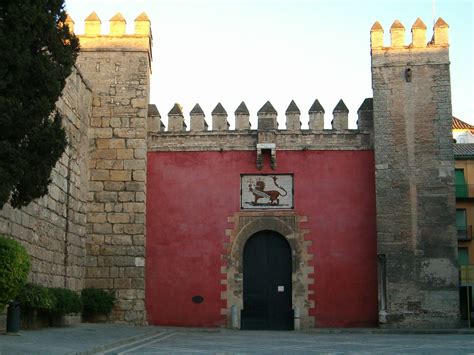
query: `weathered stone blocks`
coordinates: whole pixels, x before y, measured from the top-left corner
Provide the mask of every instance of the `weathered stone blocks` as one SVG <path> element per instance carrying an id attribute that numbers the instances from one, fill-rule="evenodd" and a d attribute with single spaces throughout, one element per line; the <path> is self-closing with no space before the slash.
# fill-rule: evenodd
<path id="1" fill-rule="evenodd" d="M 137 20 L 139 30 L 135 36 L 121 35 L 123 20 L 118 14 L 113 18 L 115 22 L 112 27 L 113 36 L 90 37 L 88 33 L 80 38 L 82 51 L 78 59 L 78 65 L 83 71 L 86 78 L 97 95 L 94 99 L 94 108 L 91 119 L 90 140 L 90 182 L 93 186 L 89 195 L 88 214 L 88 228 L 91 232 L 87 244 L 90 256 L 87 261 L 91 271 L 87 272 L 86 286 L 115 289 L 119 302 L 111 318 L 118 321 L 130 321 L 140 324 L 146 322 L 142 306 L 137 308 L 124 306 L 122 295 L 126 295 L 129 301 L 138 305 L 144 305 L 144 272 L 130 272 L 126 274 L 120 271 L 124 266 L 135 267 L 135 257 L 144 257 L 145 210 L 144 206 L 146 187 L 146 140 L 149 91 L 149 72 L 151 55 L 149 21 L 143 13 Z"/>
<path id="2" fill-rule="evenodd" d="M 451 113 L 448 48 L 440 41 L 428 44 L 422 44 L 424 24 L 418 19 L 412 28 L 413 40 L 412 46 L 404 46 L 404 26 L 396 20 L 391 28 L 392 46 L 383 48 L 383 29 L 377 22 L 372 29 L 372 72 L 374 93 L 373 110 L 376 174 L 377 222 L 378 252 L 384 261 L 379 281 L 380 297 L 380 319 L 389 327 L 456 327 L 459 323 L 457 278 L 456 239 L 454 221 L 454 191 L 453 186 L 454 164 L 450 131 L 452 117 Z"/>

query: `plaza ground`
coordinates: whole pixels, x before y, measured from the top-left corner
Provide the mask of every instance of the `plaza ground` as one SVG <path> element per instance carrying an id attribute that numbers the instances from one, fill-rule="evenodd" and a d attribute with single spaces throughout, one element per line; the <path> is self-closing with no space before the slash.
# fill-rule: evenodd
<path id="1" fill-rule="evenodd" d="M 139 327 L 105 324 L 81 324 L 70 327 L 23 331 L 18 335 L 0 335 L 0 354 L 125 354 L 277 354 L 344 353 L 380 353 L 405 354 L 409 353 L 450 354 L 474 354 L 474 332 L 466 329 L 452 330 L 409 330 L 393 331 L 374 329 L 319 329 L 308 331 L 240 331 L 221 329 L 168 328 L 162 327 Z"/>

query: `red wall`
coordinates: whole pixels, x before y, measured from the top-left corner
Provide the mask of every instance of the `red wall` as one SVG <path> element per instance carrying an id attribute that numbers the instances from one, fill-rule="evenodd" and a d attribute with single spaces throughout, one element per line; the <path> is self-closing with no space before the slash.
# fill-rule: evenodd
<path id="1" fill-rule="evenodd" d="M 311 262 L 315 269 L 313 295 L 315 306 L 309 313 L 315 317 L 317 327 L 375 326 L 377 322 L 377 292 L 374 160 L 372 151 L 277 151 L 277 171 L 270 169 L 266 162 L 262 171 L 256 170 L 256 151 L 233 151 L 229 152 L 152 152 L 148 154 L 147 214 L 146 300 L 148 319 L 151 324 L 191 326 L 218 326 L 226 323 L 219 311 L 227 306 L 220 298 L 220 293 L 226 289 L 220 281 L 223 276 L 220 272 L 222 263 L 223 243 L 227 242 L 224 231 L 229 227 L 227 218 L 240 210 L 240 173 L 294 173 L 294 209 L 297 214 L 308 216 L 308 222 L 303 226 L 310 231 L 306 238 L 313 241 L 309 251 L 315 255 Z M 196 304 L 190 300 L 195 294 L 204 297 L 204 303 Z"/>

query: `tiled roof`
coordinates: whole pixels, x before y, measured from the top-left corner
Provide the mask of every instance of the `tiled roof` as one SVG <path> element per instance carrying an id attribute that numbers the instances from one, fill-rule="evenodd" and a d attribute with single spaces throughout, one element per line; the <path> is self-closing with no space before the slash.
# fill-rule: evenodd
<path id="1" fill-rule="evenodd" d="M 452 129 L 455 130 L 473 130 L 474 132 L 474 126 L 471 125 L 453 116 L 452 119 Z"/>
<path id="2" fill-rule="evenodd" d="M 464 144 L 453 144 L 453 149 L 455 158 L 466 157 L 470 157 L 474 158 L 474 144 L 472 143 L 466 143 Z"/>

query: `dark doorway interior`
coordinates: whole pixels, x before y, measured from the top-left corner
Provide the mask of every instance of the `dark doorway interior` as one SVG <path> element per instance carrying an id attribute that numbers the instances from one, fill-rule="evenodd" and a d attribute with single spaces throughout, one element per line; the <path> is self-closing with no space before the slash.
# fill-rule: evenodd
<path id="1" fill-rule="evenodd" d="M 292 291 L 292 266 L 291 249 L 285 238 L 276 232 L 268 231 L 261 231 L 252 236 L 247 242 L 244 248 L 243 263 L 243 284 L 244 288 L 243 297 L 244 307 L 241 314 L 241 329 L 276 330 L 293 330 Z"/>
<path id="2" fill-rule="evenodd" d="M 464 326 L 469 327 L 468 322 L 470 318 L 471 325 L 469 326 L 474 327 L 474 321 L 473 317 L 474 313 L 473 308 L 474 304 L 472 294 L 473 296 L 472 287 L 461 286 L 459 296 L 460 294 L 460 307 L 461 319 Z"/>

